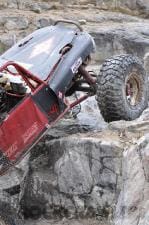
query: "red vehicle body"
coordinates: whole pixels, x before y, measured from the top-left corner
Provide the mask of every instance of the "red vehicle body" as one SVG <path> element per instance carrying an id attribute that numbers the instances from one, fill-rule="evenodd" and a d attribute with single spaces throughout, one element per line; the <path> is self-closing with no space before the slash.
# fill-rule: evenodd
<path id="1" fill-rule="evenodd" d="M 44 82 L 40 80 L 33 76 L 18 65 L 11 63 L 7 63 L 3 68 L 3 69 L 10 65 L 14 65 L 18 72 L 27 82 L 29 85 L 28 77 L 29 77 L 38 83 L 36 88 L 31 87 L 32 89 L 32 93 L 25 96 L 23 100 L 16 106 L 10 112 L 3 121 L 0 126 L 0 148 L 4 156 L 3 163 L 3 167 L 1 168 L 1 172 L 7 169 L 10 165 L 15 163 L 21 156 L 23 154 L 33 145 L 44 132 L 48 129 L 50 121 L 56 120 L 59 115 L 59 107 L 56 99 L 52 98 L 51 100 L 49 92 L 48 94 L 49 89 L 48 85 Z M 42 107 L 36 98 L 40 95 L 41 96 L 40 100 L 42 103 L 45 98 L 46 92 L 48 96 L 46 101 L 50 100 L 45 113 L 41 108 Z M 23 76 L 22 70 L 25 75 Z M 45 92 L 45 95 L 42 94 Z"/>

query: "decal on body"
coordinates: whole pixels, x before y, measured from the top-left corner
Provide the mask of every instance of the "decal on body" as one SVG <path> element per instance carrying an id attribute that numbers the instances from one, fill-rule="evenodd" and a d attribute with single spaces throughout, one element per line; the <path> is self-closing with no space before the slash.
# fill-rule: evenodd
<path id="1" fill-rule="evenodd" d="M 17 142 L 15 142 L 7 149 L 6 154 L 8 158 L 11 158 L 12 155 L 17 152 L 18 148 Z"/>
<path id="2" fill-rule="evenodd" d="M 82 63 L 82 59 L 80 56 L 80 59 L 79 57 L 71 67 L 71 69 L 73 73 L 74 74 L 78 72 L 78 69 Z"/>
<path id="3" fill-rule="evenodd" d="M 24 142 L 24 145 L 35 133 L 36 135 L 36 133 L 38 130 L 38 124 L 36 121 L 23 135 L 22 137 Z"/>

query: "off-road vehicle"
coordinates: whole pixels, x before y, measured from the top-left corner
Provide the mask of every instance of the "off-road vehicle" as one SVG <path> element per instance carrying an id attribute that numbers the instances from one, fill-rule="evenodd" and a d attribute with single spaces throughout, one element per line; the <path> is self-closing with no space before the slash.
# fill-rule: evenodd
<path id="1" fill-rule="evenodd" d="M 100 111 L 105 121 L 109 122 L 117 120 L 132 120 L 138 117 L 147 106 L 148 99 L 147 96 L 147 77 L 141 62 L 137 57 L 130 55 L 121 55 L 112 57 L 104 62 L 98 74 L 88 71 L 87 67 L 90 62 L 92 53 L 95 51 L 95 44 L 93 38 L 86 32 L 82 28 L 78 23 L 70 21 L 59 20 L 54 25 L 37 30 L 16 44 L 0 56 L 0 174 L 5 173 L 10 167 L 15 165 L 37 142 L 45 133 L 49 129 L 67 113 L 72 108 L 86 99 L 90 96 L 95 95 L 99 106 Z M 0 205 L 1 211 L 0 224 L 21 224 L 13 217 L 11 213 L 4 213 L 4 207 L 2 202 Z M 83 93 L 78 99 L 73 102 L 69 102 L 69 96 L 79 92 Z"/>

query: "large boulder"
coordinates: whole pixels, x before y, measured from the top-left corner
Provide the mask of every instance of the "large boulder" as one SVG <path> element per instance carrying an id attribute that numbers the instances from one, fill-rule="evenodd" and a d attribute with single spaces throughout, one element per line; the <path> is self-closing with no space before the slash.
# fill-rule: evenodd
<path id="1" fill-rule="evenodd" d="M 20 211 L 20 201 L 23 195 L 24 195 L 24 191 L 26 183 L 25 182 L 28 176 L 29 166 L 28 159 L 29 161 L 29 155 L 28 155 L 17 165 L 11 168 L 7 173 L 0 177 L 0 203 L 2 202 L 8 205 L 9 205 L 9 207 L 13 209 L 17 212 Z"/>
<path id="2" fill-rule="evenodd" d="M 116 208 L 115 223 L 115 225 L 122 225 L 120 224 L 127 225 L 146 225 L 148 224 L 149 214 L 149 135 L 147 134 L 139 139 L 136 143 L 135 145 L 125 149 L 124 153 L 123 154 L 123 173 L 122 177 L 123 179 L 123 183 L 121 191 Z"/>
<path id="3" fill-rule="evenodd" d="M 143 60 L 144 56 L 149 52 L 149 38 L 148 25 L 149 24 L 140 22 L 138 23 L 126 24 L 121 27 L 121 25 L 110 27 L 106 27 L 106 26 L 102 28 L 96 29 L 96 31 L 92 30 L 90 32 L 94 38 L 96 43 L 97 49 L 94 58 L 95 61 L 99 61 L 101 63 L 107 58 L 108 58 L 114 55 L 123 54 L 127 53 L 128 54 L 132 54 L 137 56 Z"/>
<path id="4" fill-rule="evenodd" d="M 149 137 L 148 133 L 149 123 L 149 110 L 147 109 L 140 118 L 135 121 L 125 123 L 123 122 L 117 122 L 111 123 L 110 127 L 115 130 L 121 132 L 121 136 L 125 139 L 126 146 L 123 152 L 122 169 L 122 177 L 121 190 L 116 207 L 114 223 L 116 225 L 122 225 L 120 224 L 127 225 L 147 225 L 149 216 Z M 127 143 L 129 135 L 131 137 L 129 143 Z"/>
<path id="5" fill-rule="evenodd" d="M 103 138 L 104 135 L 88 133 L 89 134 L 79 134 L 70 136 L 56 140 L 46 141 L 41 148 L 36 151 L 36 156 L 34 159 L 35 150 L 33 150 L 31 160 L 30 171 L 24 197 L 22 202 L 25 213 L 29 212 L 29 216 L 36 212 L 38 216 L 42 215 L 52 217 L 55 215 L 72 217 L 77 216 L 93 216 L 97 215 L 109 217 L 109 212 L 115 202 L 115 196 L 119 194 L 120 190 L 121 159 L 123 148 L 116 135 L 114 135 L 111 141 L 111 133 L 106 133 L 107 138 Z"/>

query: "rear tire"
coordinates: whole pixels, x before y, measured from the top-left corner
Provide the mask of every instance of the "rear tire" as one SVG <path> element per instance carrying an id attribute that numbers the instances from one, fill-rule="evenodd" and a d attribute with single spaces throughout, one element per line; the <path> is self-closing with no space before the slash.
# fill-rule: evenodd
<path id="1" fill-rule="evenodd" d="M 131 55 L 119 55 L 121 56 L 116 56 L 105 61 L 101 68 L 100 73 L 97 79 L 97 101 L 102 115 L 106 122 L 109 122 L 119 120 L 132 120 L 137 118 L 148 105 L 148 95 L 147 93 L 148 89 L 147 85 L 148 81 L 147 76 L 144 69 L 142 64 L 138 58 Z"/>

